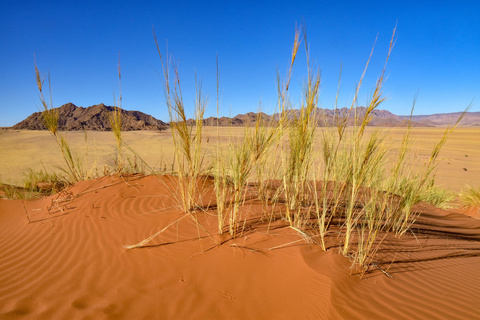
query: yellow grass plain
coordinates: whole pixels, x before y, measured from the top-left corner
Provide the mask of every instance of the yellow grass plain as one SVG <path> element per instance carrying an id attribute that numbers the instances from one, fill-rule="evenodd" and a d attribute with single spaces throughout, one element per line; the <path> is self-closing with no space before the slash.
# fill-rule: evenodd
<path id="1" fill-rule="evenodd" d="M 37 170 L 44 168 L 50 172 L 57 171 L 64 165 L 62 157 L 54 140 L 48 131 L 8 130 L 1 130 L 0 135 L 0 182 L 17 185 L 21 185 L 25 175 L 30 169 Z M 439 186 L 458 193 L 466 184 L 480 186 L 480 128 L 458 127 L 450 137 L 440 155 L 436 183 Z M 84 168 L 102 173 L 106 164 L 112 166 L 116 155 L 115 147 L 116 143 L 112 132 L 81 131 L 64 133 L 71 147 L 83 160 Z M 172 167 L 174 150 L 171 130 L 165 131 L 139 131 L 123 132 L 124 140 L 148 165 L 156 169 L 170 171 Z M 412 135 L 414 142 L 410 155 L 417 162 L 427 161 L 434 144 L 440 140 L 446 128 L 412 128 Z M 229 128 L 224 126 L 218 129 L 218 140 L 216 127 L 205 127 L 204 146 L 207 163 L 211 160 L 219 140 L 220 146 L 225 147 L 231 142 L 241 138 L 245 129 L 240 127 Z M 406 128 L 382 128 L 387 137 L 386 144 L 391 143 L 393 153 L 399 147 Z M 133 161 L 134 157 L 129 150 L 124 150 L 126 155 Z M 369 134 L 377 128 L 368 128 Z M 317 135 L 324 129 L 319 128 Z"/>

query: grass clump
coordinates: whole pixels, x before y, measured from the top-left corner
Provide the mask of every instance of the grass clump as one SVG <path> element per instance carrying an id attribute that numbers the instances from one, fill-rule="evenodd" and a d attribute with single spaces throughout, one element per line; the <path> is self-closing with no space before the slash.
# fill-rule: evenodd
<path id="1" fill-rule="evenodd" d="M 18 186 L 6 184 L 0 182 L 0 195 L 8 199 L 30 199 L 38 197 L 51 195 L 59 192 L 69 185 L 64 176 L 57 173 L 50 173 L 43 169 L 37 171 L 30 169 L 25 175 L 23 182 L 23 186 Z"/>
<path id="2" fill-rule="evenodd" d="M 240 206 L 244 203 L 249 187 L 249 182 L 255 179 L 258 181 L 257 186 L 257 196 L 261 199 L 265 199 L 266 190 L 268 187 L 268 179 L 269 171 L 266 167 L 269 153 L 278 142 L 280 128 L 278 124 L 272 124 L 266 127 L 259 112 L 256 119 L 256 124 L 254 128 L 245 125 L 243 139 L 231 141 L 225 153 L 218 145 L 212 172 L 214 176 L 218 218 L 219 224 L 219 234 L 223 234 L 225 224 L 228 220 L 228 231 L 232 237 L 236 237 L 238 228 L 239 218 L 238 214 Z"/>
<path id="3" fill-rule="evenodd" d="M 25 189 L 25 188 L 9 184 L 7 184 L 0 182 L 0 198 L 13 199 L 30 199 L 34 197 L 35 193 Z"/>
<path id="4" fill-rule="evenodd" d="M 30 170 L 26 175 L 24 181 L 24 185 L 25 189 L 32 192 L 36 192 L 47 195 L 54 194 L 60 191 L 65 188 L 68 184 L 64 177 L 56 173 L 50 173 L 43 169 L 38 171 Z"/>
<path id="5" fill-rule="evenodd" d="M 420 193 L 420 201 L 424 201 L 429 203 L 439 208 L 444 209 L 448 209 L 453 207 L 452 202 L 456 199 L 456 194 L 445 189 L 440 187 L 435 186 L 431 186 L 425 189 L 421 195 Z"/>
<path id="6" fill-rule="evenodd" d="M 349 111 L 342 115 L 336 107 L 332 125 L 324 118 L 326 126 L 320 136 L 320 152 L 322 161 L 317 169 L 313 169 L 316 148 L 314 138 L 317 123 L 315 114 L 320 78 L 307 66 L 307 81 L 303 91 L 304 99 L 300 107 L 292 117 L 288 129 L 288 144 L 284 150 L 284 167 L 283 180 L 286 203 L 285 219 L 304 236 L 309 233 L 312 239 L 317 237 L 310 230 L 317 230 L 322 248 L 327 249 L 325 240 L 334 220 L 340 229 L 340 253 L 352 259 L 352 263 L 363 268 L 368 268 L 385 235 L 391 231 L 398 236 L 403 235 L 416 219 L 416 214 L 412 212 L 413 205 L 422 200 L 427 200 L 436 204 L 444 204 L 448 197 L 433 187 L 438 156 L 448 137 L 458 124 L 461 118 L 451 128 L 447 128 L 441 140 L 434 145 L 429 158 L 419 172 L 414 171 L 407 160 L 412 142 L 410 136 L 411 125 L 408 126 L 396 160 L 392 162 L 388 157 L 388 151 L 391 147 L 387 143 L 385 130 L 377 129 L 367 135 L 366 128 L 373 118 L 374 112 L 385 99 L 382 95 L 382 89 L 386 79 L 385 75 L 387 63 L 394 45 L 395 29 L 394 29 L 384 67 L 377 81 L 366 107 L 362 109 L 355 108 L 359 91 L 373 52 L 373 48 L 357 87 Z M 386 165 L 387 161 L 391 164 L 389 171 Z M 306 45 L 307 59 L 308 63 L 308 46 Z M 319 180 L 315 185 L 312 180 Z"/>
<path id="7" fill-rule="evenodd" d="M 470 186 L 471 185 L 466 185 L 460 193 L 459 195 L 460 199 L 464 206 L 480 206 L 480 187 Z"/>
<path id="8" fill-rule="evenodd" d="M 230 145 L 230 157 L 228 161 L 228 167 L 227 165 L 230 180 L 233 187 L 232 198 L 230 202 L 229 227 L 229 232 L 232 237 L 236 236 L 237 229 L 239 208 L 245 197 L 247 189 L 247 183 L 253 168 L 254 162 L 252 149 L 251 147 L 249 134 L 247 128 L 245 131 L 245 139 L 241 142 Z"/>
<path id="9" fill-rule="evenodd" d="M 236 141 L 231 141 L 228 147 L 228 153 L 221 150 L 217 142 L 216 157 L 213 170 L 214 176 L 218 218 L 218 233 L 223 235 L 225 224 L 228 220 L 228 230 L 230 235 L 235 238 L 239 229 L 239 210 L 247 196 L 249 182 L 255 179 L 257 183 L 256 193 L 259 198 L 268 202 L 267 190 L 272 173 L 272 164 L 276 162 L 271 156 L 279 146 L 279 142 L 283 135 L 287 116 L 286 108 L 288 101 L 288 90 L 293 68 L 293 64 L 299 47 L 299 33 L 297 29 L 295 39 L 289 71 L 285 83 L 281 84 L 278 79 L 279 108 L 280 112 L 279 118 L 267 122 L 262 116 L 261 110 L 258 111 L 253 129 L 248 122 L 245 126 L 243 139 Z M 217 61 L 217 115 L 219 110 L 219 98 L 218 94 L 219 78 Z"/>

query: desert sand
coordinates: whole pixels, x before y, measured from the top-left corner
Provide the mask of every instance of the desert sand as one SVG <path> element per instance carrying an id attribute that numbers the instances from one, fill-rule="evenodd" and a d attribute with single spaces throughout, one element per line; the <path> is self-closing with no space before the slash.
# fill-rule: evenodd
<path id="1" fill-rule="evenodd" d="M 0 182 L 17 185 L 21 185 L 25 174 L 29 169 L 38 170 L 45 168 L 49 171 L 58 171 L 64 164 L 57 145 L 49 132 L 45 131 L 17 130 L 0 131 Z M 452 134 L 441 152 L 436 181 L 437 185 L 452 191 L 458 192 L 467 184 L 477 186 L 480 180 L 480 127 L 459 127 Z M 171 130 L 165 131 L 137 131 L 123 132 L 125 142 L 150 166 L 159 170 L 171 170 L 174 151 Z M 85 169 L 102 173 L 105 164 L 112 164 L 116 154 L 114 135 L 110 132 L 88 131 L 86 135 L 81 131 L 64 133 L 72 147 L 85 163 Z M 421 164 L 421 160 L 427 159 L 434 144 L 439 141 L 446 128 L 412 128 L 412 136 L 415 140 L 412 150 L 416 152 L 416 161 Z M 243 137 L 245 128 L 220 128 L 217 134 L 217 127 L 205 127 L 205 155 L 207 163 L 216 149 L 218 133 L 220 146 L 227 146 L 230 141 Z M 391 144 L 393 152 L 397 151 L 406 128 L 386 128 L 388 137 L 387 142 Z M 371 133 L 376 128 L 367 128 L 367 133 Z M 133 160 L 133 155 L 126 150 L 126 154 Z"/>
<path id="2" fill-rule="evenodd" d="M 478 319 L 480 314 L 480 220 L 458 213 L 441 210 L 425 203 L 419 203 L 413 209 L 421 214 L 410 231 L 399 239 L 392 235 L 387 236 L 379 249 L 375 266 L 362 277 L 351 265 L 349 259 L 339 254 L 333 233 L 326 253 L 319 246 L 307 243 L 285 221 L 259 222 L 257 218 L 264 209 L 258 199 L 247 200 L 241 211 L 245 221 L 242 234 L 235 239 L 216 234 L 215 199 L 211 193 L 212 182 L 207 180 L 201 190 L 207 209 L 193 214 L 183 213 L 172 193 L 176 182 L 169 176 L 134 176 L 109 176 L 79 183 L 59 194 L 36 200 L 0 200 L 0 319 L 7 319 Z M 143 248 L 125 249 L 123 245 L 132 245 L 161 230 L 160 234 Z M 281 205 L 266 210 L 282 210 Z"/>
<path id="3" fill-rule="evenodd" d="M 241 208 L 239 221 L 243 221 L 236 239 L 227 234 L 218 235 L 213 181 L 207 177 L 198 191 L 204 208 L 192 213 L 183 212 L 177 197 L 177 181 L 170 175 L 109 175 L 80 182 L 55 195 L 33 200 L 0 200 L 0 319 L 367 319 L 478 319 L 480 314 L 480 207 L 443 210 L 424 202 L 417 203 L 412 210 L 420 216 L 403 237 L 382 233 L 377 238 L 378 250 L 366 273 L 352 266 L 352 260 L 340 254 L 339 240 L 343 229 L 332 226 L 326 238 L 327 250 L 305 239 L 285 221 L 278 218 L 285 205 L 281 201 L 269 206 L 255 197 L 247 197 Z M 5 131 L 0 132 L 1 181 L 20 184 L 24 173 L 30 168 L 54 170 L 62 163 L 55 145 L 47 131 Z M 477 185 L 480 180 L 478 137 L 480 128 L 461 128 L 456 130 L 441 153 L 436 183 L 452 191 L 460 191 L 465 184 Z M 160 132 L 124 132 L 125 141 L 151 166 L 167 172 L 173 160 L 171 131 Z M 110 132 L 67 132 L 67 137 L 76 151 L 85 156 L 85 165 L 100 170 L 115 157 L 115 142 Z M 427 158 L 432 146 L 443 134 L 444 128 L 413 128 L 415 160 L 420 163 Z M 208 161 L 214 147 L 226 145 L 242 137 L 244 128 L 207 128 L 205 139 L 205 156 Z M 404 128 L 388 129 L 387 142 L 395 153 Z M 158 233 L 156 237 L 140 248 L 126 248 Z M 247 193 L 256 194 L 255 186 L 251 184 Z"/>

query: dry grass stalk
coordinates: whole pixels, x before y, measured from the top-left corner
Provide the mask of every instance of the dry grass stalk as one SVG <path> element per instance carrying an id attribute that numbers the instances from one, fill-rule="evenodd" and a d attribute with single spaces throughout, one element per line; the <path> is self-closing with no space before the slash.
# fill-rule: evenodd
<path id="1" fill-rule="evenodd" d="M 37 86 L 40 94 L 40 98 L 43 108 L 42 114 L 44 123 L 47 129 L 51 133 L 59 147 L 66 165 L 65 171 L 69 178 L 70 182 L 74 183 L 84 179 L 86 175 L 82 168 L 82 164 L 78 156 L 73 154 L 65 137 L 58 132 L 59 113 L 58 109 L 54 109 L 53 106 L 50 81 L 50 77 L 48 77 L 48 82 L 50 94 L 50 107 L 47 103 L 44 97 L 43 91 L 43 87 L 45 76 L 41 76 L 35 60 L 35 73 Z"/>
<path id="2" fill-rule="evenodd" d="M 122 131 L 122 105 L 121 82 L 121 74 L 120 53 L 119 55 L 118 71 L 119 83 L 119 98 L 117 103 L 114 95 L 114 100 L 115 106 L 113 111 L 109 113 L 109 119 L 110 123 L 116 142 L 117 159 L 116 160 L 116 171 L 120 173 L 124 170 L 124 162 L 122 158 L 122 146 L 123 142 Z"/>
<path id="3" fill-rule="evenodd" d="M 302 207 L 311 194 L 309 188 L 308 181 L 312 179 L 311 170 L 313 163 L 314 156 L 313 147 L 316 128 L 316 113 L 320 84 L 320 74 L 319 69 L 315 72 L 310 66 L 309 51 L 307 38 L 305 28 L 303 28 L 304 41 L 307 58 L 307 82 L 304 89 L 304 99 L 298 113 L 290 112 L 292 117 L 291 124 L 288 128 L 289 136 L 289 145 L 286 152 L 284 164 L 285 166 L 283 180 L 285 196 L 287 203 L 287 219 L 292 226 L 298 227 L 301 222 L 300 216 L 302 211 Z"/>
<path id="4" fill-rule="evenodd" d="M 28 211 L 25 204 L 25 201 L 22 201 L 22 205 L 24 209 L 25 214 L 29 224 L 30 223 L 31 223 L 30 217 L 29 216 Z"/>
<path id="5" fill-rule="evenodd" d="M 165 227 L 159 231 L 143 240 L 138 243 L 131 245 L 124 245 L 123 248 L 127 249 L 131 249 L 140 248 L 145 246 L 152 240 L 159 235 L 165 231 L 171 226 L 177 223 L 189 215 L 183 215 L 182 217 L 176 220 L 169 224 Z"/>
<path id="6" fill-rule="evenodd" d="M 198 189 L 197 185 L 203 169 L 204 154 L 202 148 L 202 131 L 204 114 L 208 100 L 202 95 L 202 83 L 198 81 L 195 75 L 196 90 L 195 111 L 195 126 L 190 126 L 188 122 L 182 95 L 178 67 L 172 63 L 172 67 L 174 72 L 174 86 L 173 91 L 170 85 L 170 63 L 168 52 L 165 60 L 164 60 L 154 32 L 154 37 L 158 53 L 161 60 L 164 76 L 164 88 L 168 110 L 169 111 L 170 123 L 175 152 L 175 159 L 178 169 L 177 173 L 179 189 L 179 196 L 185 212 L 192 212 L 200 206 L 196 199 Z"/>

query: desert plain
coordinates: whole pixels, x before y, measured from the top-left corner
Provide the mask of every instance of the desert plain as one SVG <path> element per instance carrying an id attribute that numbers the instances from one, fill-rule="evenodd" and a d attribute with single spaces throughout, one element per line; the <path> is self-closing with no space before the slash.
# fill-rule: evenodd
<path id="1" fill-rule="evenodd" d="M 17 185 L 22 185 L 26 173 L 30 170 L 40 170 L 45 168 L 49 171 L 58 171 L 64 164 L 58 147 L 48 131 L 22 130 L 2 130 L 0 134 L 0 160 L 2 164 L 0 168 L 0 182 Z M 441 151 L 436 182 L 438 186 L 457 192 L 461 191 L 465 184 L 478 185 L 480 180 L 480 127 L 458 127 L 448 139 L 446 145 Z M 84 169 L 92 171 L 101 172 L 106 164 L 112 165 L 116 156 L 115 145 L 115 139 L 111 132 L 101 131 L 72 131 L 64 133 L 71 146 L 80 156 L 84 162 Z M 131 147 L 149 166 L 157 170 L 171 171 L 174 154 L 174 148 L 171 130 L 164 131 L 133 131 L 123 132 L 125 143 Z M 211 161 L 218 141 L 224 148 L 231 142 L 242 138 L 244 134 L 244 127 L 221 127 L 217 133 L 217 127 L 204 127 L 205 136 L 204 141 L 206 162 Z M 439 141 L 445 131 L 445 127 L 421 127 L 411 129 L 414 142 L 412 149 L 416 152 L 414 160 L 425 159 L 429 156 L 433 145 Z M 396 152 L 399 148 L 406 128 L 386 128 L 386 142 L 391 144 L 391 151 Z M 135 155 L 127 150 L 126 153 L 133 162 Z M 368 127 L 366 131 L 370 133 L 376 129 Z"/>
<path id="2" fill-rule="evenodd" d="M 363 273 L 354 268 L 348 256 L 341 255 L 335 240 L 341 229 L 333 228 L 325 251 L 281 219 L 263 220 L 265 210 L 273 217 L 286 207 L 281 201 L 270 207 L 255 197 L 245 197 L 239 213 L 244 219 L 238 235 L 218 234 L 213 180 L 208 178 L 201 180 L 201 193 L 204 209 L 194 213 L 182 211 L 175 196 L 176 181 L 172 175 L 114 174 L 79 182 L 57 194 L 30 200 L 0 200 L 0 319 L 480 319 L 480 220 L 473 217 L 479 208 L 469 208 L 470 217 L 461 206 L 443 210 L 425 202 L 418 203 L 412 208 L 419 216 L 409 230 L 400 237 L 393 234 L 383 234 L 368 272 Z M 63 164 L 57 147 L 47 131 L 24 131 L 6 130 L 0 132 L 0 182 L 21 186 L 24 174 L 30 169 L 55 170 Z M 458 194 L 466 184 L 480 186 L 480 128 L 458 127 L 440 153 L 436 185 Z M 150 166 L 164 173 L 171 172 L 174 151 L 171 131 L 158 132 L 138 131 L 124 133 L 124 141 Z M 115 140 L 111 132 L 66 132 L 66 136 L 74 149 L 84 156 L 86 168 L 92 168 L 92 172 L 102 173 L 106 164 L 115 158 Z M 445 128 L 412 128 L 414 160 L 421 162 L 428 157 L 433 144 L 441 138 Z M 218 145 L 226 145 L 242 137 L 243 128 L 207 128 L 204 139 L 206 163 Z M 392 153 L 400 144 L 404 128 L 387 128 L 388 143 L 392 144 Z M 156 235 L 144 246 L 132 249 L 125 248 L 151 236 Z M 254 186 L 245 192 L 256 192 Z"/>

